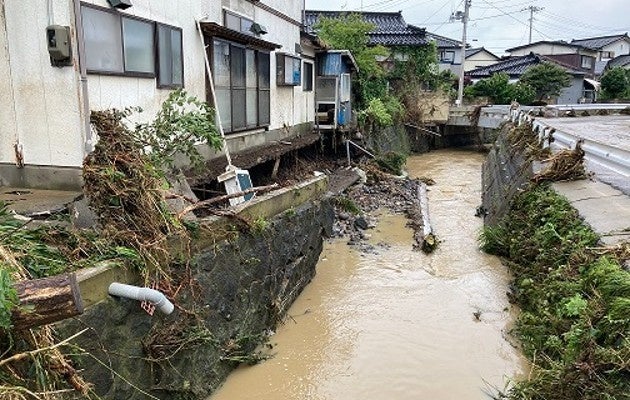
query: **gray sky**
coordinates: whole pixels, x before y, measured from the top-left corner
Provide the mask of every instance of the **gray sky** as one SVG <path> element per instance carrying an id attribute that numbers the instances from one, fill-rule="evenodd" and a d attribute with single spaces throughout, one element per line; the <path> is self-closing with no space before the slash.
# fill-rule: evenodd
<path id="1" fill-rule="evenodd" d="M 630 0 L 472 0 L 467 42 L 474 47 L 485 47 L 499 56 L 504 55 L 504 49 L 527 43 L 529 34 L 529 11 L 524 9 L 530 6 L 536 6 L 545 9 L 534 14 L 532 41 L 545 40 L 566 40 L 623 33 L 630 31 Z M 306 0 L 306 9 L 327 10 L 360 10 L 362 5 L 364 11 L 401 11 L 407 23 L 427 28 L 428 31 L 452 38 L 461 40 L 462 24 L 458 21 L 450 23 L 449 17 L 453 11 L 464 9 L 464 0 Z"/>

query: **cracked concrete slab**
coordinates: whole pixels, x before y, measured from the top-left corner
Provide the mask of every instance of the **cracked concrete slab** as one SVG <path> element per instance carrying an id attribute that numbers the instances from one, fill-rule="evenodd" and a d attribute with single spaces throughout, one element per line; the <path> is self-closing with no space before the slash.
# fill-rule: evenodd
<path id="1" fill-rule="evenodd" d="M 581 181 L 559 182 L 553 183 L 554 189 L 560 194 L 566 197 L 573 206 L 596 233 L 600 235 L 603 243 L 607 245 L 613 245 L 630 240 L 630 197 L 610 186 L 600 182 L 588 180 L 579 180 Z"/>

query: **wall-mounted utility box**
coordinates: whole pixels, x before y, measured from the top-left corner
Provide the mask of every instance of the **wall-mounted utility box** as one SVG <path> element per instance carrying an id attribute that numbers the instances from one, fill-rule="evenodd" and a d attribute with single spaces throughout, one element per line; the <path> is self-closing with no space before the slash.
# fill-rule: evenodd
<path id="1" fill-rule="evenodd" d="M 46 28 L 47 46 L 51 61 L 52 66 L 66 66 L 72 64 L 72 58 L 70 36 L 70 30 L 69 26 L 51 25 Z"/>

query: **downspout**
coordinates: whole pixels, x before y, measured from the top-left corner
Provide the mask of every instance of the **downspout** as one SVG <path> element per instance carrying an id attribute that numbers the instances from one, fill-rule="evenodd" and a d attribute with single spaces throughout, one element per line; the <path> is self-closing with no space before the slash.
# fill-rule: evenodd
<path id="1" fill-rule="evenodd" d="M 80 98 L 85 135 L 84 152 L 85 156 L 93 150 L 93 139 L 90 122 L 90 111 L 88 89 L 87 71 L 85 64 L 85 48 L 82 23 L 80 0 L 73 0 L 75 19 L 75 29 L 77 40 L 78 59 L 78 64 L 80 76 L 79 80 L 81 93 Z"/>
<path id="2" fill-rule="evenodd" d="M 110 284 L 108 291 L 109 295 L 120 297 L 141 301 L 146 301 L 154 305 L 162 312 L 167 315 L 172 313 L 174 309 L 174 305 L 168 300 L 164 294 L 156 290 L 144 287 L 134 286 L 115 282 Z"/>

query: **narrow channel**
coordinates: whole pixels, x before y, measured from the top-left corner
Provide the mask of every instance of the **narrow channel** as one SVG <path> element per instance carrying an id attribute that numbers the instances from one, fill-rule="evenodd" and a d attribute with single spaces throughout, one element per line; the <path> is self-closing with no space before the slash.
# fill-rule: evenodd
<path id="1" fill-rule="evenodd" d="M 476 238 L 483 222 L 473 214 L 480 201 L 480 171 L 483 155 L 468 151 L 444 150 L 411 157 L 406 167 L 412 177 L 430 177 L 437 183 L 429 188 L 430 213 L 435 232 L 442 243 L 432 255 L 412 251 L 412 233 L 406 226 L 404 217 L 383 212 L 370 240 L 375 246 L 377 254 L 362 254 L 347 245 L 345 240 L 335 240 L 326 244 L 317 267 L 317 275 L 292 306 L 286 321 L 271 338 L 276 356 L 258 365 L 236 369 L 210 400 L 254 399 L 259 400 L 416 399 L 483 399 L 496 388 L 502 389 L 510 379 L 523 374 L 527 368 L 526 360 L 506 340 L 506 332 L 515 315 L 504 294 L 510 277 L 499 260 L 479 251 Z"/>

